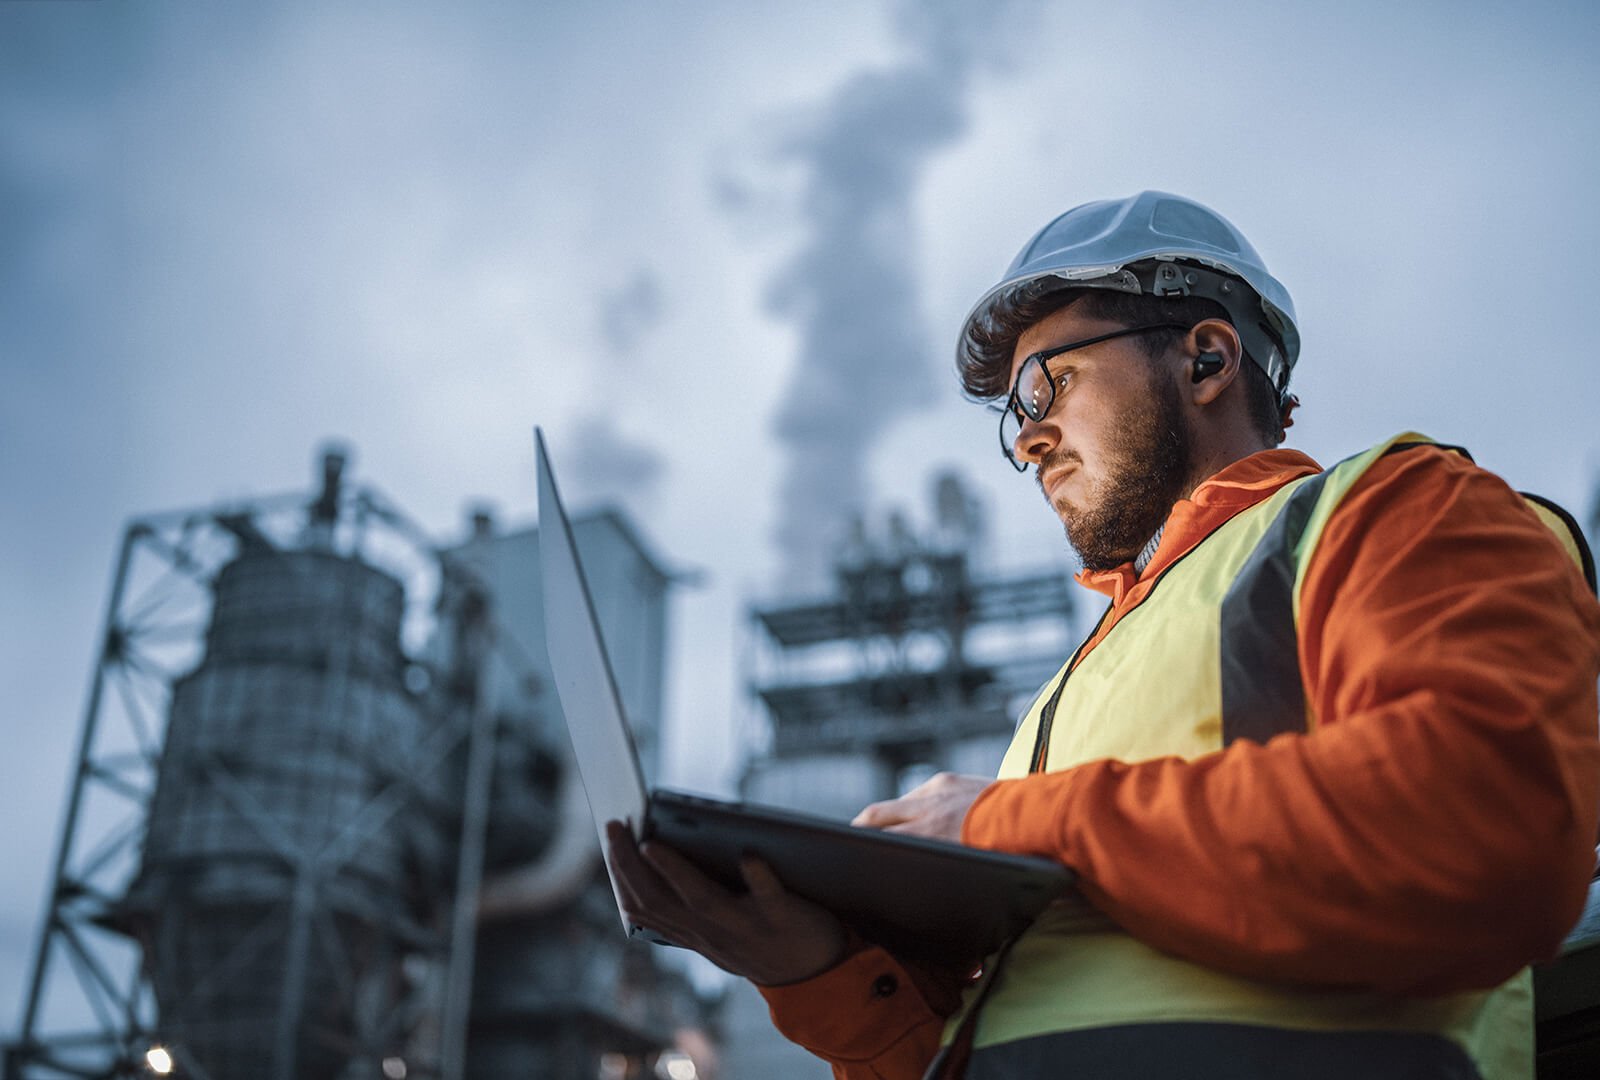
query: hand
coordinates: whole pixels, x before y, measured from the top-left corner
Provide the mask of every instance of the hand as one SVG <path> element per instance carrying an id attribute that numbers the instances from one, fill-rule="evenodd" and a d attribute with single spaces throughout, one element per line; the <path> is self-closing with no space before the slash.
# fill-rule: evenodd
<path id="1" fill-rule="evenodd" d="M 940 772 L 900 798 L 875 803 L 868 806 L 855 817 L 852 824 L 960 843 L 962 823 L 976 797 L 992 782 L 989 778 Z"/>
<path id="2" fill-rule="evenodd" d="M 726 971 L 765 986 L 799 982 L 830 969 L 844 959 L 849 939 L 842 923 L 826 909 L 786 891 L 772 870 L 761 860 L 748 856 L 739 867 L 749 892 L 737 895 L 709 878 L 675 850 L 653 841 L 636 847 L 631 831 L 622 822 L 607 823 L 608 859 L 627 916 L 634 924 L 656 931 L 678 945 L 694 950 Z"/>

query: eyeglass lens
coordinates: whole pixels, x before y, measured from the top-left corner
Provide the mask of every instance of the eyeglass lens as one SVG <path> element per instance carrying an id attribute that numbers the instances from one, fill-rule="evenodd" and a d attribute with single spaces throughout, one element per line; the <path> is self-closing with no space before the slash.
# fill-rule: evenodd
<path id="1" fill-rule="evenodd" d="M 1019 462 L 1014 455 L 1015 440 L 1020 433 L 1021 424 L 1014 408 L 1009 406 L 1002 411 L 999 426 L 999 437 L 1004 456 L 1017 471 L 1026 471 L 1027 466 L 1026 462 Z"/>
<path id="2" fill-rule="evenodd" d="M 1002 412 L 1000 420 L 1000 441 L 1005 456 L 1018 471 L 1025 471 L 1028 464 L 1016 460 L 1012 452 L 1021 428 L 1020 412 L 1036 422 L 1041 421 L 1049 412 L 1054 400 L 1054 383 L 1050 376 L 1043 357 L 1030 357 L 1019 374 L 1014 391 L 1014 396 Z"/>

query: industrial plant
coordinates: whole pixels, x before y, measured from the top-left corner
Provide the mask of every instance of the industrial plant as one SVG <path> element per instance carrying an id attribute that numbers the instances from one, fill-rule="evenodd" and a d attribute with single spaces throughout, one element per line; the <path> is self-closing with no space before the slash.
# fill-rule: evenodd
<path id="1" fill-rule="evenodd" d="M 201 1080 L 381 1080 L 537 1077 L 715 1077 L 706 1004 L 656 950 L 628 946 L 620 934 L 594 831 L 545 671 L 535 530 L 501 532 L 481 513 L 464 543 L 437 547 L 377 490 L 346 483 L 344 454 L 326 454 L 317 492 L 138 518 L 126 526 L 94 670 L 53 878 L 29 979 L 22 1028 L 6 1052 L 6 1079 L 176 1076 Z M 666 603 L 671 579 L 624 518 L 608 510 L 576 521 L 647 770 L 658 766 Z"/>

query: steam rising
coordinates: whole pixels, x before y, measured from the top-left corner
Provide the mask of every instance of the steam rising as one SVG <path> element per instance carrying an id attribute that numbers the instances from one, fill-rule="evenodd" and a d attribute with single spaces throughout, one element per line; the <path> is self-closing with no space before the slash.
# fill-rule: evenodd
<path id="1" fill-rule="evenodd" d="M 656 275 L 647 268 L 641 268 L 598 299 L 598 330 L 608 349 L 607 362 L 591 366 L 589 401 L 600 404 L 578 420 L 579 444 L 564 456 L 576 492 L 586 501 L 619 503 L 637 513 L 647 510 L 657 491 L 666 466 L 657 449 L 625 433 L 632 425 L 619 421 L 618 410 L 638 404 L 623 400 L 618 394 L 634 383 L 617 375 L 637 367 L 639 354 L 663 317 L 663 291 Z"/>
<path id="2" fill-rule="evenodd" d="M 799 249 L 768 285 L 767 301 L 770 311 L 796 325 L 800 335 L 800 357 L 775 419 L 775 431 L 788 453 L 780 482 L 776 536 L 785 584 L 813 589 L 823 584 L 828 557 L 848 518 L 864 506 L 866 459 L 892 422 L 932 402 L 938 378 L 948 377 L 924 331 L 912 205 L 918 181 L 935 152 L 955 141 L 965 130 L 964 104 L 973 70 L 994 56 L 996 29 L 1012 22 L 1004 6 L 949 3 L 905 4 L 895 21 L 907 54 L 895 67 L 859 73 L 840 86 L 797 135 L 780 144 L 781 157 L 798 165 L 803 177 L 799 203 L 802 238 Z"/>

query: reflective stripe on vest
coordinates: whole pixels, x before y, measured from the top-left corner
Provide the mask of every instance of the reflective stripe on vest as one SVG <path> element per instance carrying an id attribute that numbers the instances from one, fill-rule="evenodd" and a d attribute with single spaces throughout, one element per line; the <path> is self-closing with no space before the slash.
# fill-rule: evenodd
<path id="1" fill-rule="evenodd" d="M 1299 599 L 1309 555 L 1336 506 L 1372 464 L 1385 454 L 1433 442 L 1415 434 L 1402 435 L 1307 479 L 1293 492 L 1242 566 L 1223 599 L 1220 620 L 1219 665 L 1223 746 L 1243 737 L 1263 744 L 1276 734 L 1308 730 L 1308 709 L 1300 671 L 1297 641 Z M 1445 447 L 1469 457 L 1460 447 Z"/>
<path id="2" fill-rule="evenodd" d="M 1141 604 L 1126 613 L 1095 647 L 1066 664 L 1027 711 L 1001 766 L 1000 778 L 1018 777 L 1040 766 L 1052 772 L 1106 757 L 1133 762 L 1174 755 L 1189 759 L 1220 750 L 1237 737 L 1263 741 L 1285 730 L 1304 730 L 1308 717 L 1298 661 L 1296 622 L 1299 589 L 1319 537 L 1336 507 L 1371 464 L 1390 451 L 1430 440 L 1407 433 L 1312 476 L 1298 479 L 1221 525 L 1181 559 L 1166 568 Z M 1493 991 L 1404 1000 L 1354 992 L 1294 988 L 1227 975 L 1154 950 L 1126 934 L 1080 899 L 1056 904 L 1017 942 L 977 1020 L 975 1045 L 980 1048 L 1051 1033 L 1127 1024 L 1209 1022 L 1316 1031 L 1409 1031 L 1443 1035 L 1467 1051 L 1485 1078 L 1531 1075 L 1531 983 L 1526 970 Z"/>

